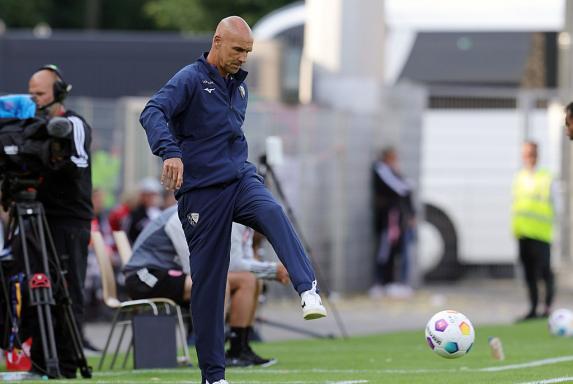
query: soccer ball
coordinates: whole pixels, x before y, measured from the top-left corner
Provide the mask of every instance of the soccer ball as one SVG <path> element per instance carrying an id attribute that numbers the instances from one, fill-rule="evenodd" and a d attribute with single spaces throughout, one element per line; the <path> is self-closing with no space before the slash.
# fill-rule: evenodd
<path id="1" fill-rule="evenodd" d="M 430 348 L 437 354 L 443 357 L 451 359 L 463 356 L 469 352 L 474 342 L 475 337 L 475 333 L 473 325 L 467 317 L 459 312 L 451 310 L 445 310 L 435 314 L 427 323 L 425 331 L 426 340 Z"/>
<path id="2" fill-rule="evenodd" d="M 548 319 L 548 325 L 550 333 L 554 335 L 561 336 L 569 337 L 573 336 L 573 311 L 567 309 L 558 309 L 552 312 Z"/>

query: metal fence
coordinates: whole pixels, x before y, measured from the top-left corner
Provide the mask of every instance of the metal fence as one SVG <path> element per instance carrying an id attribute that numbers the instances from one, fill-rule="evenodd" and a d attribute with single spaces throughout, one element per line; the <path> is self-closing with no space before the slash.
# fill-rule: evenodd
<path id="1" fill-rule="evenodd" d="M 309 243 L 313 258 L 321 272 L 323 279 L 334 291 L 348 292 L 364 290 L 372 283 L 373 275 L 374 235 L 372 229 L 370 182 L 372 163 L 381 147 L 394 144 L 403 154 L 403 165 L 406 174 L 415 181 L 419 175 L 419 154 L 421 113 L 425 104 L 424 92 L 408 87 L 389 91 L 384 97 L 390 112 L 365 115 L 323 109 L 313 106 L 292 107 L 251 101 L 244 128 L 249 144 L 249 160 L 256 164 L 265 150 L 265 141 L 268 136 L 282 137 L 286 162 L 275 169 L 278 181 L 284 189 L 288 201 L 300 226 L 301 234 Z M 70 100 L 69 107 L 84 115 L 93 126 L 94 148 L 106 150 L 120 155 L 122 160 L 121 180 L 117 196 L 121 190 L 132 188 L 139 179 L 147 175 L 160 176 L 161 162 L 150 153 L 144 133 L 137 119 L 147 99 L 127 98 L 116 100 L 79 99 Z"/>
<path id="2" fill-rule="evenodd" d="M 376 236 L 372 228 L 370 171 L 379 148 L 389 145 L 397 146 L 404 174 L 416 185 L 416 200 L 420 210 L 418 243 L 412 278 L 415 285 L 421 275 L 444 267 L 446 237 L 438 235 L 424 219 L 424 205 L 431 204 L 441 208 L 451 220 L 457 237 L 455 263 L 448 264 L 453 269 L 446 277 L 455 277 L 472 266 L 499 264 L 513 266 L 516 252 L 509 228 L 511 179 L 519 164 L 519 146 L 524 138 L 533 138 L 541 143 L 541 163 L 556 173 L 563 202 L 562 216 L 569 218 L 568 209 L 568 146 L 562 131 L 562 113 L 558 95 L 549 91 L 523 91 L 474 88 L 437 88 L 427 89 L 411 86 L 400 86 L 384 90 L 379 112 L 368 114 L 330 110 L 313 106 L 287 106 L 256 101 L 250 103 L 244 128 L 249 144 L 249 160 L 256 164 L 265 149 L 265 141 L 268 136 L 282 137 L 286 162 L 274 169 L 284 190 L 324 281 L 335 291 L 347 293 L 366 290 L 373 282 L 373 259 Z M 84 115 L 94 128 L 94 147 L 119 154 L 122 160 L 121 182 L 117 191 L 134 186 L 138 179 L 148 175 L 160 176 L 161 162 L 150 154 L 146 138 L 137 119 L 147 99 L 131 98 L 104 100 L 79 98 L 70 100 L 69 106 Z M 555 248 L 557 254 L 568 255 L 569 219 L 563 220 Z"/>

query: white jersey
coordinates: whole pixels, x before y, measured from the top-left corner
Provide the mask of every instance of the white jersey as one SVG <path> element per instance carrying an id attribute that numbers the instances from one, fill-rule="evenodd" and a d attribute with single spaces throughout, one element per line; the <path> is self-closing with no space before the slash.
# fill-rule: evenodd
<path id="1" fill-rule="evenodd" d="M 277 267 L 277 263 L 265 261 L 261 261 L 254 258 L 254 253 L 252 248 L 254 231 L 250 228 L 238 223 L 232 223 L 230 259 L 229 272 L 233 272 L 246 271 L 251 272 L 257 276 L 257 278 L 271 280 L 276 279 Z"/>

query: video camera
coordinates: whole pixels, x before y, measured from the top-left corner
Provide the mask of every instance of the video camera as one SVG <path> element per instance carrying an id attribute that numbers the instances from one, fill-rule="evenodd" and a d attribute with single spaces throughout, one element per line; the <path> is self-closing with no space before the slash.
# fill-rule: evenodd
<path id="1" fill-rule="evenodd" d="M 28 95 L 0 96 L 0 179 L 2 183 L 2 203 L 5 209 L 14 199 L 16 193 L 26 189 L 39 187 L 43 175 L 47 172 L 59 169 L 66 165 L 72 154 L 72 123 L 64 117 L 54 117 L 50 119 L 41 117 L 34 117 L 35 111 L 35 105 Z"/>

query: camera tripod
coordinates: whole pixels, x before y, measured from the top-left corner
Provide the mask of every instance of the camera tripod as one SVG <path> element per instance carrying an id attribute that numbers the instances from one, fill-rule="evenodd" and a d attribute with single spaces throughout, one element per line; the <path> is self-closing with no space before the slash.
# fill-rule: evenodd
<path id="1" fill-rule="evenodd" d="M 330 308 L 333 314 L 342 337 L 343 338 L 349 338 L 343 322 L 334 303 L 327 299 L 330 293 L 330 289 L 322 275 L 318 263 L 314 260 L 312 252 L 308 242 L 306 240 L 293 212 L 292 208 L 287 199 L 280 182 L 272 166 L 268 163 L 266 154 L 259 157 L 260 164 L 259 173 L 266 181 L 268 175 L 271 178 L 277 193 L 284 206 L 286 213 L 298 234 L 302 244 L 315 270 L 316 274 L 325 293 L 324 300 Z M 332 335 L 321 336 L 316 333 L 298 329 L 294 327 L 280 324 L 276 322 L 272 322 L 262 319 L 261 322 L 291 330 L 301 333 L 320 338 L 332 338 Z"/>
<path id="2" fill-rule="evenodd" d="M 70 296 L 65 279 L 66 272 L 62 267 L 60 256 L 56 251 L 42 204 L 35 200 L 36 191 L 33 187 L 15 192 L 15 198 L 9 208 L 8 238 L 10 242 L 18 237 L 22 252 L 15 258 L 24 263 L 24 273 L 27 278 L 28 288 L 29 306 L 36 308 L 37 317 L 41 340 L 33 340 L 34 343 L 41 343 L 45 364 L 46 374 L 53 379 L 61 376 L 57 351 L 52 310 L 53 306 L 59 305 L 62 311 L 64 335 L 70 338 L 73 348 L 73 356 L 82 376 L 89 379 L 92 374 L 85 357 L 79 329 L 72 309 Z M 35 242 L 35 246 L 39 249 L 39 253 L 31 255 L 28 248 L 32 238 Z M 55 280 L 51 278 L 54 273 Z"/>

